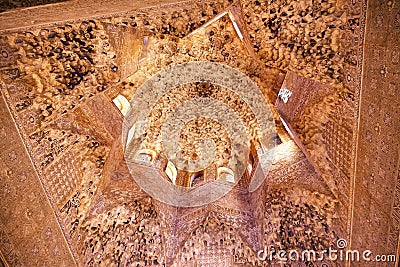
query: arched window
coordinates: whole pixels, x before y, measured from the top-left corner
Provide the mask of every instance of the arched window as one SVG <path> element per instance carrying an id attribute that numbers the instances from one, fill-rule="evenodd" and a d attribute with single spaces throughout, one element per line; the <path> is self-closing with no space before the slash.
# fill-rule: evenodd
<path id="1" fill-rule="evenodd" d="M 252 164 L 249 163 L 247 167 L 248 175 L 250 176 L 252 173 L 253 168 Z"/>
<path id="2" fill-rule="evenodd" d="M 128 133 L 126 144 L 128 145 L 130 143 L 134 136 L 135 132 L 136 124 L 134 124 L 131 128 Z"/>
<path id="3" fill-rule="evenodd" d="M 124 96 L 119 94 L 116 98 L 113 99 L 113 102 L 121 112 L 124 116 L 126 115 L 130 108 L 130 104 L 129 102 Z"/>
<path id="4" fill-rule="evenodd" d="M 228 182 L 235 183 L 235 179 L 233 171 L 231 169 L 224 167 L 218 167 L 217 171 L 218 177 L 219 178 L 224 177 L 227 183 Z"/>
<path id="5" fill-rule="evenodd" d="M 193 187 L 197 185 L 201 182 L 202 178 L 204 178 L 204 174 L 202 170 L 201 172 L 197 172 L 191 175 L 190 180 L 190 187 Z"/>
<path id="6" fill-rule="evenodd" d="M 150 149 L 141 149 L 137 152 L 135 160 L 146 163 L 152 163 L 156 156 L 156 152 Z"/>
<path id="7" fill-rule="evenodd" d="M 251 176 L 253 170 L 254 158 L 252 153 L 249 153 L 249 162 L 247 168 L 248 175 Z"/>
<path id="8" fill-rule="evenodd" d="M 177 172 L 176 168 L 172 162 L 168 161 L 165 171 L 165 172 L 171 181 L 174 185 L 176 184 Z"/>

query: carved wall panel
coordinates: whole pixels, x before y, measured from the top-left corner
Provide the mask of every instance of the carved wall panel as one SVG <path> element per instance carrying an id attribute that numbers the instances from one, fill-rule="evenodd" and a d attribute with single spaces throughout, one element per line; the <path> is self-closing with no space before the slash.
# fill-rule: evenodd
<path id="1" fill-rule="evenodd" d="M 360 102 L 360 122 L 358 135 L 356 167 L 356 174 L 354 184 L 354 195 L 352 229 L 352 248 L 360 247 L 370 249 L 376 254 L 395 254 L 398 246 L 398 222 L 398 202 L 399 194 L 398 182 L 400 126 L 398 118 L 400 111 L 398 88 L 399 80 L 397 54 L 399 47 L 395 40 L 399 30 L 396 26 L 396 14 L 400 11 L 397 2 L 382 2 L 368 1 L 366 34 L 362 92 Z M 385 266 L 395 266 L 395 262 L 390 262 Z"/>
<path id="2" fill-rule="evenodd" d="M 10 110 L 22 136 L 8 137 L 8 124 L 0 123 L 0 133 L 7 148 L 13 148 L 13 140 L 23 141 L 26 149 L 20 144 L 25 157 L 21 160 L 18 153 L 6 150 L 0 157 L 19 165 L 31 157 L 30 171 L 20 173 L 4 163 L 1 195 L 8 201 L 24 200 L 19 210 L 35 203 L 46 208 L 46 212 L 36 211 L 35 207 L 13 213 L 13 209 L 2 207 L 0 226 L 0 248 L 9 264 L 25 265 L 25 256 L 31 259 L 46 258 L 50 267 L 62 261 L 68 266 L 111 266 L 135 264 L 142 266 L 166 265 L 191 266 L 272 266 L 270 262 L 260 262 L 256 256 L 257 249 L 266 244 L 276 244 L 286 248 L 308 245 L 324 249 L 346 233 L 350 217 L 348 205 L 353 205 L 352 245 L 356 248 L 370 246 L 378 251 L 398 249 L 399 218 L 398 129 L 398 72 L 399 13 L 396 1 L 369 4 L 369 24 L 365 38 L 366 49 L 360 132 L 356 135 L 366 7 L 364 1 L 243 1 L 219 1 L 188 1 L 160 7 L 160 1 L 122 1 L 114 6 L 107 1 L 102 5 L 91 7 L 96 2 L 72 1 L 70 5 L 61 4 L 51 8 L 24 10 L 13 18 L 0 15 L 0 29 L 11 29 L 0 36 L 0 84 Z M 196 209 L 178 210 L 152 200 L 135 183 L 123 161 L 123 155 L 118 145 L 123 117 L 111 100 L 120 93 L 130 100 L 136 89 L 153 74 L 167 66 L 193 60 L 222 62 L 238 69 L 253 79 L 270 100 L 277 88 L 277 74 L 289 71 L 284 85 L 293 92 L 285 105 L 278 99 L 277 106 L 295 133 L 301 149 L 285 139 L 277 158 L 265 184 L 252 194 L 248 194 L 245 182 L 232 190 L 232 194 L 208 206 Z M 24 238 L 34 240 L 30 233 L 44 235 L 21 249 L 19 239 L 9 231 L 8 225 L 21 217 L 25 220 L 18 230 Z M 356 177 L 353 181 L 356 136 L 358 136 Z M 56 21 L 45 13 L 49 11 L 60 15 Z M 52 252 L 43 242 L 56 243 Z M 49 230 L 41 231 L 41 225 L 49 225 Z M 206 94 L 198 85 L 195 92 Z M 226 10 L 221 17 L 211 20 Z"/>
<path id="3" fill-rule="evenodd" d="M 51 195 L 58 209 L 62 209 L 61 208 L 69 198 L 80 183 L 75 171 L 75 155 L 71 153 L 72 151 L 67 150 L 65 155 L 57 160 L 47 167 L 44 176 L 45 182 L 48 186 Z"/>
<path id="4" fill-rule="evenodd" d="M 41 5 L 56 3 L 65 1 L 67 0 L 36 0 L 32 1 L 5 1 L 0 4 L 0 12 L 8 11 L 14 9 L 18 8 L 31 7 Z"/>
<path id="5" fill-rule="evenodd" d="M 0 139 L 2 150 L 0 155 L 2 159 L 0 165 L 1 174 L 0 185 L 1 204 L 0 221 L 0 248 L 7 262 L 13 266 L 30 266 L 34 265 L 51 266 L 74 266 L 76 263 L 73 258 L 58 221 L 54 213 L 54 207 L 50 204 L 45 191 L 26 150 L 23 140 L 19 134 L 19 130 L 14 120 L 15 119 L 8 109 L 3 94 L 0 99 L 1 126 Z"/>
<path id="6" fill-rule="evenodd" d="M 348 207 L 351 200 L 351 177 L 353 177 L 354 147 L 354 135 L 356 127 L 356 123 L 354 120 L 357 115 L 354 94 L 350 91 L 346 89 L 338 89 L 309 80 L 292 73 L 288 73 L 283 84 L 283 88 L 288 88 L 292 93 L 286 104 L 279 98 L 276 103 L 278 112 L 282 118 L 287 124 L 296 142 L 315 167 L 328 187 L 341 203 L 338 209 L 342 215 L 340 219 L 340 228 L 345 229 L 348 227 Z"/>

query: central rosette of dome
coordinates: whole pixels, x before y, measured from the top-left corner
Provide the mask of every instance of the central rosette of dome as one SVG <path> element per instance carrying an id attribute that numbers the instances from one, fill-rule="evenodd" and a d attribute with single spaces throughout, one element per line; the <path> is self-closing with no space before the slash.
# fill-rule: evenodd
<path id="1" fill-rule="evenodd" d="M 133 178 L 147 193 L 160 200 L 176 206 L 193 206 L 205 204 L 220 198 L 232 189 L 244 175 L 258 177 L 258 179 L 249 178 L 249 190 L 253 191 L 260 185 L 269 169 L 272 159 L 273 137 L 275 133 L 274 120 L 264 97 L 256 85 L 244 74 L 226 65 L 209 62 L 192 62 L 184 64 L 172 66 L 158 73 L 140 87 L 132 99 L 131 108 L 125 118 L 123 133 L 125 157 Z M 253 175 L 245 171 L 252 169 Z"/>
<path id="2" fill-rule="evenodd" d="M 225 104 L 237 114 L 246 129 L 247 140 L 256 140 L 259 130 L 257 125 L 257 121 L 249 106 L 235 93 L 221 86 L 205 82 L 196 82 L 183 85 L 173 89 L 163 96 L 155 105 L 148 120 L 146 131 L 145 146 L 159 153 L 163 153 L 162 140 L 162 127 L 166 122 L 168 116 L 178 107 L 186 101 L 201 98 L 211 98 L 219 101 Z M 177 170 L 178 184 L 182 186 L 187 186 L 191 187 L 213 181 L 218 175 L 218 168 L 227 167 L 231 152 L 231 141 L 227 132 L 223 125 L 214 119 L 202 117 L 188 121 L 180 131 L 178 145 L 181 152 L 180 156 L 188 160 L 198 160 L 205 140 L 212 140 L 215 146 L 215 154 L 211 163 L 212 166 L 204 166 L 208 170 L 194 172 Z M 168 171 L 170 182 L 176 181 Z M 202 182 L 194 183 L 194 177 Z M 260 144 L 255 141 L 255 145 L 257 148 Z M 169 168 L 173 168 L 171 164 Z"/>

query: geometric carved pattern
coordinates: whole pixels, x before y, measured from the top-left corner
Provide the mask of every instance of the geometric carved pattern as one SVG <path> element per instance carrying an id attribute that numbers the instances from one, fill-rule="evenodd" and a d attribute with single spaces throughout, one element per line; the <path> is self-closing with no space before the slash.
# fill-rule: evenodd
<path id="1" fill-rule="evenodd" d="M 75 155 L 69 152 L 71 151 L 66 151 L 58 161 L 51 164 L 46 168 L 44 176 L 45 183 L 49 190 L 51 196 L 59 209 L 64 205 L 66 201 L 71 195 L 79 184 L 79 180 L 76 175 L 74 165 L 75 159 Z"/>
<path id="2" fill-rule="evenodd" d="M 392 213 L 393 226 L 399 231 L 400 229 L 400 171 L 397 180 L 397 182 L 395 192 L 395 200 Z"/>
<path id="3" fill-rule="evenodd" d="M 234 264 L 244 264 L 243 266 L 252 266 L 257 265 L 254 263 L 259 263 L 253 250 L 248 247 L 247 243 L 243 241 L 235 228 L 231 225 L 226 223 L 215 217 L 213 212 L 210 212 L 202 223 L 190 233 L 189 237 L 185 241 L 185 243 L 180 250 L 171 266 L 177 267 L 180 266 L 205 266 L 209 267 L 220 266 L 242 266 Z"/>
<path id="4" fill-rule="evenodd" d="M 394 202 L 391 217 L 392 224 L 391 225 L 388 240 L 388 251 L 399 251 L 398 242 L 399 237 L 400 233 L 400 173 L 399 171 L 395 190 Z"/>
<path id="5" fill-rule="evenodd" d="M 324 131 L 325 133 L 324 137 L 327 148 L 327 152 L 330 158 L 335 165 L 340 168 L 347 177 L 350 177 L 350 172 L 351 164 L 352 160 L 351 149 L 353 138 L 353 134 L 344 127 L 338 123 L 330 120 L 326 123 Z"/>
<path id="6" fill-rule="evenodd" d="M 6 258 L 4 260 L 5 262 L 7 258 L 7 262 L 11 266 L 20 267 L 18 266 L 23 266 L 22 261 L 21 263 L 20 257 L 18 252 L 12 244 L 10 238 L 4 230 L 0 228 L 0 249 L 1 247 L 0 256 L 0 266 L 2 267 L 6 267 L 5 263 L 2 262 L 3 258 L 2 257 Z"/>
<path id="7" fill-rule="evenodd" d="M 230 257 L 228 248 L 225 246 L 211 245 L 208 249 L 201 252 L 197 261 L 197 263 L 201 266 L 229 266 L 231 262 L 231 257 Z"/>
<path id="8" fill-rule="evenodd" d="M 351 222 L 351 243 L 353 248 L 366 247 L 372 251 L 377 251 L 389 254 L 394 254 L 398 252 L 399 220 L 399 182 L 398 171 L 400 123 L 398 119 L 392 119 L 400 113 L 397 83 L 400 79 L 397 52 L 399 48 L 399 31 L 395 26 L 395 17 L 399 10 L 398 1 L 377 1 L 369 0 L 367 14 L 368 19 L 365 30 L 366 39 L 364 48 L 361 96 L 359 102 L 359 118 L 355 172 L 354 186 L 353 216 Z M 392 262 L 385 265 L 391 267 L 398 266 Z"/>
<path id="9" fill-rule="evenodd" d="M 2 91 L 0 95 L 0 145 L 1 149 L 0 156 L 0 248 L 6 261 L 11 266 L 75 266 L 76 264 L 72 256 L 54 212 L 53 208 L 50 204 L 42 185 L 41 181 L 27 152 L 25 145 L 6 102 Z"/>
<path id="10" fill-rule="evenodd" d="M 277 100 L 276 105 L 279 113 L 285 122 L 291 127 L 294 134 L 294 139 L 308 156 L 315 166 L 330 189 L 338 198 L 341 204 L 349 203 L 348 197 L 350 173 L 352 160 L 353 136 L 351 129 L 348 125 L 352 125 L 355 116 L 354 101 L 351 100 L 353 95 L 348 89 L 338 89 L 304 78 L 293 73 L 289 72 L 285 76 L 284 86 L 290 89 L 293 93 L 287 104 Z M 340 180 L 341 188 L 340 193 L 338 189 L 338 177 L 335 170 L 341 170 L 344 179 Z M 347 215 L 342 214 L 343 217 Z"/>

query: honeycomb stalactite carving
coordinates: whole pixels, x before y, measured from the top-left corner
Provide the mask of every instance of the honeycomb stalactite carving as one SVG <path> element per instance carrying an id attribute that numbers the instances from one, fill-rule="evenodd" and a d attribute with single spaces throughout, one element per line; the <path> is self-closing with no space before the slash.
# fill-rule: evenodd
<path id="1" fill-rule="evenodd" d="M 85 221 L 79 230 L 84 238 L 81 241 L 80 249 L 82 261 L 85 266 L 163 266 L 164 261 L 162 239 L 158 215 L 151 203 L 151 199 L 147 199 L 135 200 L 130 203 L 125 203 L 110 210 Z"/>
<path id="2" fill-rule="evenodd" d="M 292 2 L 284 1 L 269 1 L 247 0 L 242 3 L 251 41 L 254 47 L 255 52 L 265 64 L 285 70 L 294 72 L 304 77 L 316 79 L 323 83 L 338 86 L 342 85 L 345 79 L 344 63 L 353 66 L 357 66 L 357 49 L 349 47 L 344 50 L 341 41 L 348 28 L 353 29 L 352 34 L 359 34 L 354 29 L 358 27 L 360 22 L 358 18 L 353 19 L 346 26 L 346 6 L 340 1 L 333 0 L 325 1 L 317 1 L 305 0 Z"/>
<path id="3" fill-rule="evenodd" d="M 110 50 L 110 45 L 101 25 L 92 20 L 76 24 L 67 24 L 63 26 L 38 30 L 31 32 L 25 32 L 9 34 L 4 41 L 13 49 L 17 50 L 18 60 L 15 67 L 20 71 L 15 81 L 8 80 L 16 85 L 17 90 L 9 90 L 10 96 L 13 101 L 15 110 L 20 114 L 24 114 L 23 118 L 39 127 L 43 127 L 58 116 L 71 110 L 84 101 L 105 89 L 108 84 L 116 81 L 115 68 L 117 67 L 113 62 L 114 52 Z"/>
<path id="4" fill-rule="evenodd" d="M 60 215 L 66 228 L 69 237 L 74 241 L 77 237 L 76 232 L 87 214 L 96 192 L 102 179 L 102 173 L 106 158 L 107 158 L 109 150 L 105 145 L 93 140 L 87 140 L 76 147 L 77 151 L 75 152 L 77 164 L 75 167 L 78 173 L 78 177 L 80 182 L 78 186 L 76 186 L 73 192 L 67 200 L 60 210 Z"/>
<path id="5" fill-rule="evenodd" d="M 335 212 L 335 203 L 332 198 L 323 194 L 313 193 L 296 189 L 290 189 L 265 193 L 265 214 L 263 224 L 265 233 L 264 246 L 274 245 L 276 250 L 283 249 L 299 249 L 297 250 L 308 249 L 322 250 L 334 244 L 340 233 L 335 232 L 332 226 L 332 222 L 337 216 Z M 232 264 L 248 264 L 252 266 L 269 266 L 270 261 L 260 261 L 255 253 L 237 233 L 235 226 L 223 220 L 212 211 L 199 226 L 189 234 L 188 238 L 175 259 L 173 266 L 195 266 L 199 264 L 203 266 L 220 266 L 217 264 L 226 264 L 222 266 L 232 266 Z"/>
<path id="6" fill-rule="evenodd" d="M 159 151 L 161 146 L 161 128 L 168 114 L 176 108 L 176 106 L 185 101 L 198 97 L 209 97 L 214 98 L 228 105 L 231 109 L 235 110 L 248 130 L 248 136 L 250 140 L 257 140 L 257 135 L 259 131 L 256 119 L 250 108 L 240 97 L 229 90 L 220 86 L 206 83 L 198 83 L 194 84 L 187 84 L 172 90 L 161 99 L 158 102 L 154 107 L 149 118 L 147 127 L 146 146 L 151 148 L 156 151 Z M 223 162 L 226 162 L 230 153 L 230 141 L 222 126 L 213 121 L 193 121 L 182 130 L 181 137 L 181 146 L 184 150 L 185 155 L 190 156 L 190 151 L 194 153 L 194 149 L 198 141 L 194 142 L 194 140 L 201 140 L 195 137 L 196 133 L 207 132 L 214 141 L 218 142 L 218 152 L 215 159 L 219 162 L 216 166 L 223 166 Z"/>
<path id="7" fill-rule="evenodd" d="M 48 194 L 55 207 L 63 231 L 80 264 L 86 266 L 161 266 L 165 265 L 180 266 L 270 266 L 270 262 L 262 262 L 257 259 L 254 243 L 277 246 L 282 249 L 326 249 L 343 236 L 350 199 L 350 179 L 352 175 L 353 145 L 358 95 L 361 77 L 360 66 L 363 43 L 364 1 L 336 0 L 265 1 L 245 0 L 236 3 L 234 12 L 229 8 L 234 1 L 193 1 L 130 11 L 96 18 L 5 32 L 0 36 L 0 86 L 33 161 Z M 308 159 L 299 151 L 292 152 L 294 158 L 278 162 L 270 184 L 257 192 L 257 201 L 247 199 L 239 187 L 233 190 L 234 195 L 209 209 L 193 210 L 175 220 L 160 207 L 134 184 L 128 171 L 119 169 L 123 164 L 114 167 L 120 172 L 116 173 L 106 168 L 112 158 L 110 151 L 118 140 L 121 114 L 109 115 L 113 98 L 120 94 L 130 100 L 139 86 L 151 76 L 167 66 L 195 60 L 225 63 L 245 73 L 258 85 L 266 96 L 270 96 L 279 72 L 291 72 L 330 86 L 323 96 L 312 93 L 300 100 L 309 103 L 305 109 L 292 108 L 295 119 L 290 122 L 313 162 L 322 174 L 320 178 Z M 146 138 L 148 143 L 158 145 L 160 114 L 169 114 L 174 105 L 190 98 L 202 96 L 218 98 L 236 109 L 253 136 L 257 135 L 254 119 L 243 102 L 222 88 L 201 83 L 175 88 L 154 110 L 149 127 L 156 130 Z M 381 114 L 380 103 L 367 103 L 368 122 L 372 126 L 359 136 L 385 154 L 390 154 L 396 133 L 382 138 L 382 133 L 396 127 L 396 109 L 389 108 Z M 383 80 L 388 89 L 381 94 L 391 100 L 396 99 L 398 53 L 391 51 L 386 58 L 386 48 L 368 53 L 365 58 L 379 62 L 369 72 L 373 77 L 367 83 L 374 90 L 380 90 Z M 186 154 L 193 157 L 196 145 L 192 140 L 198 138 L 197 128 L 212 126 L 208 136 L 218 141 L 220 161 L 224 161 L 230 146 L 221 126 L 205 121 L 192 121 L 181 135 L 181 145 L 187 147 Z M 379 5 L 393 13 L 389 18 L 382 12 L 371 15 L 371 39 L 378 41 L 387 21 L 392 22 L 393 39 L 398 40 L 398 12 L 392 2 Z M 383 199 L 384 194 L 374 187 L 378 179 L 397 170 L 392 163 L 378 162 L 370 164 L 372 171 L 359 184 L 366 187 Z M 398 240 L 399 181 L 394 189 L 387 188 L 388 195 L 395 190 L 388 246 L 396 248 Z M 8 235 L 0 230 L 0 249 L 11 248 L 7 260 L 16 265 L 26 260 L 8 241 Z M 256 207 L 257 219 L 248 211 L 229 208 L 241 201 L 264 204 Z M 2 198 L 14 195 L 17 189 L 10 183 L 0 189 Z M 9 151 L 3 156 L 14 163 L 19 157 L 15 151 Z M 378 207 L 370 205 L 367 199 L 360 204 L 379 215 Z M 283 188 L 287 184 L 320 192 Z M 379 219 L 364 217 L 379 229 Z M 27 182 L 27 174 L 18 173 L 17 180 Z M 174 221 L 178 230 L 172 230 L 164 221 Z M 7 178 L 13 174 L 5 164 L 3 175 Z M 7 136 L 0 117 L 0 137 Z M 113 181 L 110 187 L 102 191 L 106 179 Z M 239 34 L 232 21 L 242 22 Z M 370 237 L 368 242 L 380 243 L 380 238 Z M 216 16 L 225 11 L 231 12 L 211 22 Z M 45 231 L 45 237 L 51 236 L 56 230 Z M 20 212 L 29 219 L 32 211 Z M 33 247 L 32 256 L 43 248 Z M 367 163 L 370 158 L 365 156 L 359 162 Z M 288 103 L 297 97 L 295 90 Z M 254 221 L 261 222 L 261 236 L 260 230 Z M 130 187 L 124 187 L 124 182 L 130 182 Z M 371 100 L 378 98 L 371 93 Z"/>
<path id="8" fill-rule="evenodd" d="M 129 100 L 130 100 L 139 86 L 150 77 L 159 71 L 172 63 L 176 64 L 194 61 L 208 61 L 225 63 L 241 71 L 253 79 L 263 92 L 266 92 L 273 87 L 275 77 L 280 71 L 269 67 L 265 67 L 267 71 L 263 71 L 264 67 L 257 62 L 254 58 L 250 56 L 244 44 L 238 36 L 232 22 L 227 14 L 216 21 L 197 30 L 184 38 L 177 39 L 167 35 L 159 39 L 155 37 L 149 38 L 146 56 L 141 62 L 136 73 L 126 80 L 124 89 L 120 92 Z"/>
<path id="9" fill-rule="evenodd" d="M 311 158 L 317 165 L 319 169 L 324 175 L 329 176 L 333 172 L 326 161 L 328 159 L 339 167 L 349 178 L 351 165 L 352 151 L 348 149 L 351 145 L 353 140 L 353 131 L 351 121 L 353 102 L 353 95 L 347 90 L 334 93 L 323 98 L 321 102 L 306 108 L 300 117 L 293 122 L 295 131 L 301 133 L 299 136 L 302 143 L 306 148 L 309 153 Z M 348 109 L 341 112 L 337 109 L 347 105 Z M 341 153 L 338 159 L 338 155 L 332 153 Z M 339 117 L 341 121 L 334 120 Z"/>
<path id="10" fill-rule="evenodd" d="M 239 263 L 255 263 L 257 260 L 254 253 L 238 235 L 234 227 L 227 224 L 216 218 L 214 214 L 210 213 L 204 221 L 192 232 L 176 257 L 174 264 L 171 266 L 194 266 L 198 265 L 205 266 L 231 266 L 234 262 Z"/>
<path id="11" fill-rule="evenodd" d="M 312 193 L 307 191 L 297 192 L 292 192 L 296 197 L 290 198 L 284 192 L 274 191 L 267 195 L 265 210 L 265 222 L 266 226 L 265 231 L 266 239 L 266 243 L 288 251 L 291 249 L 313 249 L 316 251 L 329 247 L 337 238 L 335 231 L 331 228 L 333 219 L 335 219 L 335 202 L 332 198 L 315 192 Z"/>

